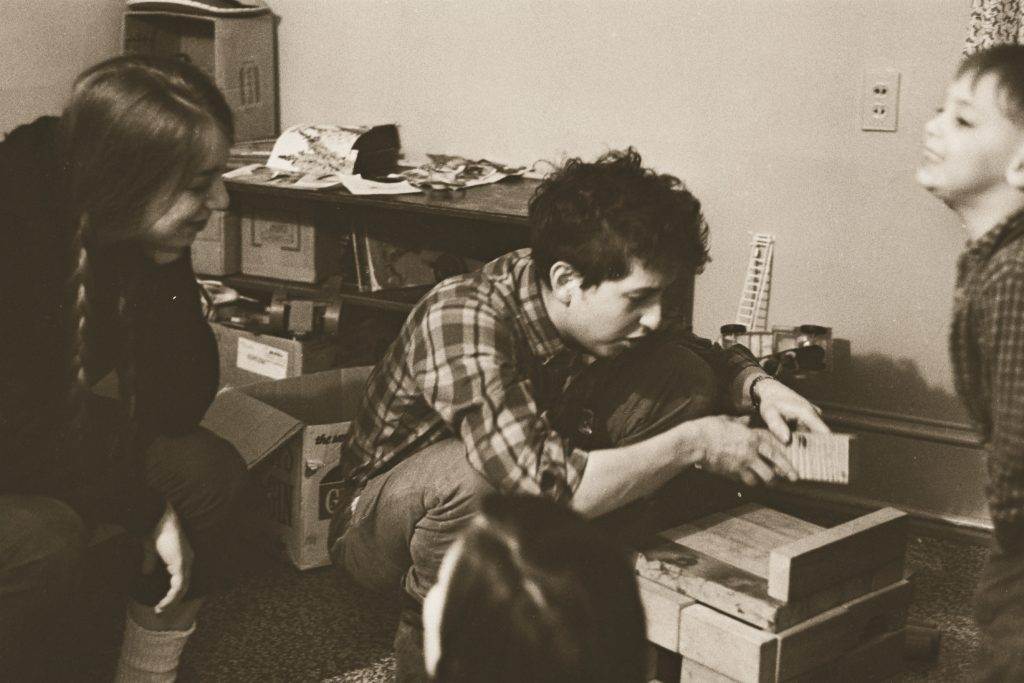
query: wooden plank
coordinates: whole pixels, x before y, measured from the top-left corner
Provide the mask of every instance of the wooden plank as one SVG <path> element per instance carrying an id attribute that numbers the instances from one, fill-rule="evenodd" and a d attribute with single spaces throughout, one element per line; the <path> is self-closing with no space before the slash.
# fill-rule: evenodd
<path id="1" fill-rule="evenodd" d="M 814 594 L 801 597 L 790 602 L 781 604 L 776 611 L 774 625 L 769 629 L 776 632 L 784 630 L 801 623 L 832 608 L 843 604 L 860 596 L 867 594 L 903 580 L 904 576 L 904 562 L 901 558 L 868 573 L 850 578 L 840 583 L 829 586 Z"/>
<path id="2" fill-rule="evenodd" d="M 680 628 L 679 652 L 686 658 L 701 664 L 742 683 L 768 683 L 774 680 L 777 654 L 777 639 L 775 635 L 750 626 L 701 604 L 696 604 L 682 609 Z"/>
<path id="3" fill-rule="evenodd" d="M 774 549 L 769 556 L 768 595 L 782 602 L 820 591 L 827 586 L 870 571 L 904 556 L 906 543 L 905 534 L 906 514 L 893 508 L 884 508 L 875 512 Z"/>
<path id="4" fill-rule="evenodd" d="M 693 599 L 641 576 L 637 578 L 641 602 L 645 612 L 647 640 L 668 650 L 677 651 L 679 640 L 680 613 L 683 608 L 696 603 Z"/>
<path id="5" fill-rule="evenodd" d="M 737 508 L 733 511 L 736 517 L 741 518 L 773 531 L 789 540 L 795 540 L 822 531 L 824 527 L 760 504 L 748 503 Z"/>
<path id="6" fill-rule="evenodd" d="M 767 578 L 770 552 L 775 548 L 811 534 L 821 532 L 822 528 L 786 514 L 755 504 L 746 504 L 730 510 L 711 514 L 675 527 L 659 534 L 667 539 L 759 576 Z"/>
<path id="7" fill-rule="evenodd" d="M 679 679 L 680 683 L 736 683 L 735 680 L 697 662 L 683 657 L 682 659 Z"/>
<path id="8" fill-rule="evenodd" d="M 912 591 L 910 583 L 904 580 L 898 583 L 874 592 L 832 609 L 792 628 L 778 633 L 777 679 L 783 681 L 813 670 L 846 653 L 853 651 L 882 634 L 896 631 L 904 628 Z"/>
<path id="9" fill-rule="evenodd" d="M 905 630 L 900 629 L 876 637 L 862 646 L 818 668 L 787 680 L 785 683 L 871 683 L 890 679 L 904 670 L 905 666 L 903 654 Z"/>
<path id="10" fill-rule="evenodd" d="M 636 556 L 635 565 L 638 575 L 671 590 L 685 595 L 761 629 L 774 632 L 785 629 L 850 600 L 903 579 L 903 558 L 899 560 L 787 603 L 783 603 L 769 596 L 765 579 L 659 537 L 653 537 Z"/>
<path id="11" fill-rule="evenodd" d="M 774 628 L 777 612 L 783 604 L 767 595 L 767 580 L 699 552 L 655 536 L 646 543 L 636 556 L 635 567 L 638 574 L 659 584 L 761 628 L 768 629 Z"/>

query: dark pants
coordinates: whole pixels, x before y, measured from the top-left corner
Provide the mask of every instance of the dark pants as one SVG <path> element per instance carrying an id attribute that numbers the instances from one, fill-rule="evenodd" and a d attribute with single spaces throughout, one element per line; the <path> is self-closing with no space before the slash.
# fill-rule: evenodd
<path id="1" fill-rule="evenodd" d="M 43 496 L 0 495 L 0 677 L 9 680 L 35 680 L 40 666 L 54 653 L 45 652 L 50 644 L 50 626 L 69 602 L 74 590 L 79 564 L 86 540 L 86 528 L 78 514 L 63 502 Z"/>
<path id="2" fill-rule="evenodd" d="M 370 480 L 362 492 L 350 520 L 345 518 L 332 535 L 331 559 L 361 585 L 380 591 L 404 587 L 413 604 L 419 604 L 436 579 L 442 556 L 477 511 L 483 496 L 495 490 L 469 465 L 462 443 L 452 438 L 433 445 L 409 457 L 390 470 Z M 632 444 L 687 420 L 721 412 L 722 398 L 711 368 L 693 352 L 667 341 L 654 348 L 647 346 L 592 365 L 573 382 L 551 414 L 554 427 L 564 435 L 574 434 L 578 446 L 587 450 Z M 689 472 L 666 484 L 670 492 L 639 501 L 596 521 L 625 543 L 641 540 L 641 536 L 709 508 L 720 509 L 724 501 L 735 502 L 735 487 L 699 472 Z M 423 680 L 421 634 L 413 608 L 402 616 L 395 642 L 398 681 Z"/>
<path id="3" fill-rule="evenodd" d="M 981 645 L 975 671 L 975 680 L 987 683 L 1004 683 L 1024 681 L 1024 553 L 1020 552 L 1008 556 L 993 548 L 983 571 L 976 591 L 975 618 L 981 637 Z"/>
<path id="4" fill-rule="evenodd" d="M 40 663 L 59 654 L 47 651 L 47 634 L 59 614 L 66 610 L 73 595 L 87 533 L 81 517 L 63 502 L 43 496 L 0 495 L 0 679 L 18 670 L 9 680 L 32 680 Z M 239 571 L 241 503 L 246 490 L 246 467 L 236 450 L 225 441 L 202 428 L 182 436 L 158 438 L 144 454 L 147 484 L 172 504 L 181 519 L 195 556 L 189 597 L 198 597 L 221 586 Z M 137 571 L 142 562 L 140 545 L 130 592 L 133 598 L 145 604 L 155 604 L 169 589 L 166 570 L 144 577 Z"/>
<path id="5" fill-rule="evenodd" d="M 188 598 L 196 598 L 221 589 L 243 569 L 240 558 L 245 554 L 245 539 L 241 531 L 245 524 L 251 490 L 245 464 L 238 452 L 230 443 L 202 427 L 183 435 L 157 438 L 145 453 L 146 484 L 172 505 L 182 522 L 186 535 L 195 555 Z M 169 577 L 162 566 L 160 570 L 149 576 L 139 575 L 132 589 L 132 597 L 143 604 L 155 604 L 167 593 Z"/>

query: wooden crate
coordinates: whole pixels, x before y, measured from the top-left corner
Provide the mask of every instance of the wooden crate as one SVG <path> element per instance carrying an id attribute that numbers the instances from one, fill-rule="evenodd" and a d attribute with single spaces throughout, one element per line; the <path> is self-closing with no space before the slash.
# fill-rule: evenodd
<path id="1" fill-rule="evenodd" d="M 905 624 L 911 585 L 902 577 L 905 551 L 905 513 L 887 508 L 828 529 L 756 504 L 747 504 L 725 512 L 715 513 L 659 534 L 639 551 L 636 562 L 641 596 L 648 618 L 648 640 L 662 647 L 680 653 L 688 663 L 683 667 L 682 680 L 693 680 L 694 671 L 710 670 L 730 681 L 794 681 L 857 651 L 878 638 L 899 631 Z"/>

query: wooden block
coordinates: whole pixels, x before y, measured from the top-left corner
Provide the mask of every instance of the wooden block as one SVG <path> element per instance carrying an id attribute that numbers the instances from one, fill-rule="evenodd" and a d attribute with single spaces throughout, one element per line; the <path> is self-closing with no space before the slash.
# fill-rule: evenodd
<path id="1" fill-rule="evenodd" d="M 679 652 L 687 658 L 743 683 L 767 683 L 774 680 L 777 654 L 777 639 L 774 635 L 750 626 L 703 605 L 696 604 L 683 609 L 680 622 Z"/>
<path id="2" fill-rule="evenodd" d="M 735 680 L 712 669 L 687 658 L 683 657 L 682 659 L 679 679 L 680 683 L 736 683 Z"/>
<path id="3" fill-rule="evenodd" d="M 647 640 L 659 646 L 675 652 L 678 648 L 680 615 L 682 609 L 695 603 L 693 599 L 641 576 L 638 580 L 639 594 L 646 618 Z"/>
<path id="4" fill-rule="evenodd" d="M 828 586 L 865 573 L 904 557 L 906 543 L 905 536 L 906 514 L 893 508 L 884 508 L 875 512 L 776 548 L 770 552 L 768 578 L 768 595 L 783 602 L 819 591 Z"/>
<path id="5" fill-rule="evenodd" d="M 785 683 L 869 683 L 891 679 L 904 669 L 903 651 L 905 631 L 902 629 L 878 636 L 860 647 L 820 667 L 785 681 Z"/>
<path id="6" fill-rule="evenodd" d="M 768 595 L 766 579 L 737 568 L 696 551 L 656 536 L 651 539 L 636 556 L 635 565 L 638 575 L 767 631 L 783 630 L 854 598 L 903 579 L 903 558 L 888 564 L 788 603 L 781 602 Z"/>
<path id="7" fill-rule="evenodd" d="M 900 630 L 905 624 L 912 592 L 910 583 L 904 579 L 898 583 L 853 600 L 778 634 L 777 680 L 784 681 L 823 666 L 838 656 L 855 650 L 882 634 Z"/>
<path id="8" fill-rule="evenodd" d="M 748 504 L 732 510 L 711 514 L 661 533 L 662 537 L 761 577 L 767 577 L 770 551 L 776 547 L 821 531 L 822 528 L 777 511 L 755 504 Z"/>

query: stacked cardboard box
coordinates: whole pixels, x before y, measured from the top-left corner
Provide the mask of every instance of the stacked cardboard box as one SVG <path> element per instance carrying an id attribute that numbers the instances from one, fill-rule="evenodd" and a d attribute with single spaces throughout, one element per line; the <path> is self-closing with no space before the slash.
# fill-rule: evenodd
<path id="1" fill-rule="evenodd" d="M 756 683 L 791 681 L 871 681 L 893 675 L 902 667 L 902 647 L 912 587 L 904 577 L 905 514 L 889 507 L 828 529 L 756 504 L 747 504 L 725 512 L 716 513 L 662 533 L 642 548 L 636 562 L 641 595 L 647 615 L 648 641 L 681 655 L 681 681 L 736 681 Z"/>
<path id="2" fill-rule="evenodd" d="M 278 279 L 311 283 L 316 283 L 341 271 L 342 239 L 341 232 L 328 226 L 320 226 L 314 217 L 300 212 L 284 210 L 248 210 L 241 214 L 241 270 L 243 274 Z"/>
<path id="3" fill-rule="evenodd" d="M 124 15 L 123 44 L 125 53 L 168 55 L 184 54 L 213 78 L 225 96 L 234 116 L 235 139 L 240 141 L 271 137 L 277 134 L 277 100 L 274 16 L 269 12 L 240 16 L 224 16 L 168 11 L 129 11 Z"/>
<path id="4" fill-rule="evenodd" d="M 234 211 L 213 211 L 203 230 L 199 232 L 191 247 L 192 260 L 195 273 L 219 276 L 237 274 L 240 269 L 240 240 L 238 216 Z"/>
<path id="5" fill-rule="evenodd" d="M 337 337 L 322 335 L 306 339 L 294 339 L 259 333 L 215 322 L 210 324 L 217 340 L 220 363 L 220 387 L 234 387 L 314 373 L 338 367 L 339 343 Z"/>
<path id="6" fill-rule="evenodd" d="M 332 514 L 342 496 L 345 467 L 340 457 L 350 423 L 360 402 L 371 366 L 335 370 L 277 381 L 253 384 L 220 392 L 205 416 L 203 426 L 226 439 L 235 446 L 260 483 L 268 504 L 267 532 L 274 549 L 301 570 L 328 564 L 327 535 Z"/>

